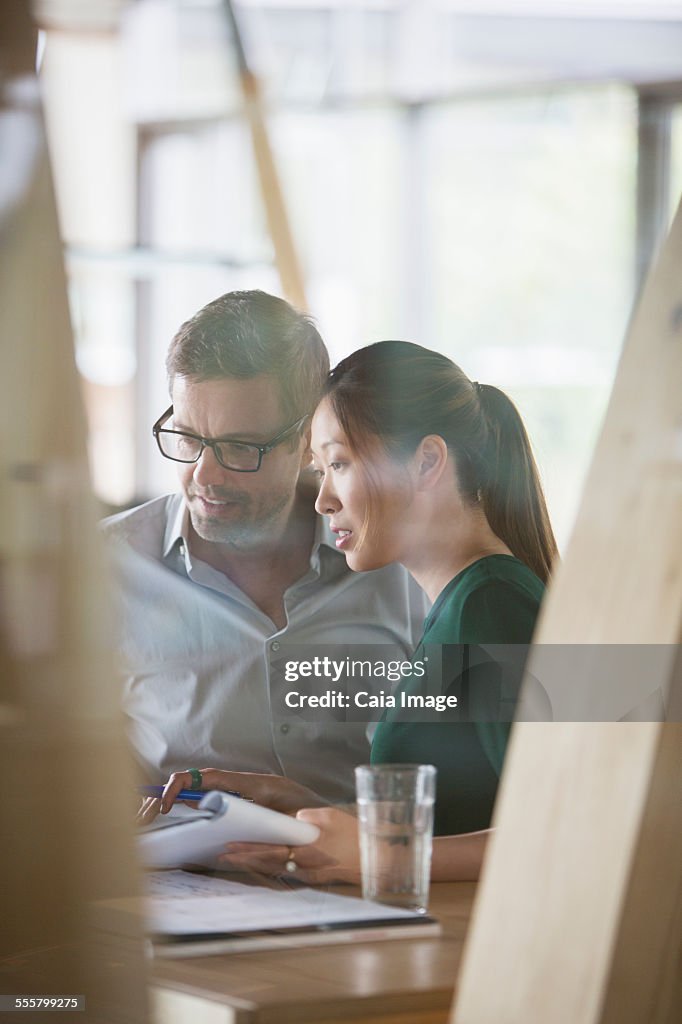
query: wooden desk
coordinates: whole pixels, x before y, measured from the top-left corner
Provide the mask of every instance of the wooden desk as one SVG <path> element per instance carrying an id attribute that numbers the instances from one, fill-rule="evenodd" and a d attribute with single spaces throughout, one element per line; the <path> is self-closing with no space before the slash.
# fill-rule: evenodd
<path id="1" fill-rule="evenodd" d="M 443 925 L 442 937 L 302 948 L 272 952 L 246 953 L 173 961 L 155 961 L 151 974 L 155 1024 L 346 1024 L 443 1024 L 447 1021 L 475 888 L 475 883 L 440 883 L 432 886 L 430 911 Z M 357 894 L 355 889 L 338 887 L 336 891 Z"/>

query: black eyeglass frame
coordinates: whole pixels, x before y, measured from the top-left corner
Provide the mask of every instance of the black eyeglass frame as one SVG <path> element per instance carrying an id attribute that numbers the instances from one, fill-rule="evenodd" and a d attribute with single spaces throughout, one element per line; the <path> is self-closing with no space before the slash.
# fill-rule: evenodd
<path id="1" fill-rule="evenodd" d="M 232 472 L 249 473 L 257 472 L 261 467 L 263 456 L 285 441 L 290 436 L 300 429 L 308 418 L 308 413 L 281 431 L 271 439 L 264 443 L 248 442 L 229 437 L 217 438 L 207 438 L 189 431 L 183 431 L 164 429 L 163 424 L 172 416 L 174 409 L 172 404 L 159 418 L 153 426 L 152 432 L 162 456 L 170 460 L 186 464 L 196 464 L 200 459 L 205 448 L 211 448 L 218 463 L 224 468 Z M 159 435 L 163 433 L 190 437 L 202 444 L 195 459 L 179 459 L 166 454 L 162 449 Z M 226 465 L 220 456 L 217 446 L 223 443 L 229 443 L 257 450 L 258 454 L 258 464 L 252 469 L 244 469 Z"/>

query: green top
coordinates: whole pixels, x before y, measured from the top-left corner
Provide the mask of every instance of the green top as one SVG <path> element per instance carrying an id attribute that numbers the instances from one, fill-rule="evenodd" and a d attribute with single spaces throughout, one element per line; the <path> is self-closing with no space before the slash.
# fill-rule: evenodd
<path id="1" fill-rule="evenodd" d="M 432 763 L 438 768 L 434 831 L 436 835 L 455 834 L 488 828 L 511 726 L 509 720 L 514 708 L 505 714 L 504 699 L 511 677 L 519 684 L 526 648 L 482 648 L 477 645 L 529 645 L 545 587 L 536 575 L 521 561 L 509 555 L 494 555 L 480 559 L 460 572 L 441 592 L 425 621 L 423 635 L 412 659 L 413 664 L 426 658 L 426 678 L 406 678 L 396 690 L 397 707 L 388 711 L 377 727 L 371 750 L 371 763 Z M 458 708 L 450 712 L 406 711 L 400 706 L 403 694 L 449 693 L 458 696 Z"/>

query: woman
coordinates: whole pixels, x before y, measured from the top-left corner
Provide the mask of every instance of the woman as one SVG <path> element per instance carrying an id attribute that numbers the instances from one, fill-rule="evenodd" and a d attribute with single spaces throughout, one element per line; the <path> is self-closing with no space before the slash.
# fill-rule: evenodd
<path id="1" fill-rule="evenodd" d="M 472 382 L 447 357 L 407 342 L 386 341 L 365 348 L 344 359 L 332 372 L 312 424 L 313 463 L 321 484 L 315 508 L 326 516 L 351 569 L 365 571 L 401 561 L 433 602 L 414 661 L 423 659 L 430 645 L 468 645 L 442 649 L 446 692 L 468 696 L 471 721 L 411 721 L 390 710 L 377 726 L 372 746 L 371 762 L 435 763 L 438 773 L 432 878 L 477 878 L 483 855 L 509 728 L 495 713 L 498 666 L 484 656 L 470 656 L 480 644 L 529 644 L 556 548 L 537 471 L 523 423 L 513 403 L 497 388 Z M 203 787 L 235 789 L 287 812 L 309 805 L 299 816 L 322 827 L 318 843 L 295 850 L 295 862 L 286 848 L 252 844 L 231 844 L 225 859 L 230 865 L 281 873 L 284 861 L 304 881 L 358 880 L 357 823 L 352 815 L 331 808 L 310 808 L 310 795 L 288 780 L 208 769 L 203 775 Z M 174 792 L 188 781 L 180 772 L 169 783 L 163 805 L 168 810 Z M 415 682 L 406 681 L 399 688 L 412 691 Z"/>

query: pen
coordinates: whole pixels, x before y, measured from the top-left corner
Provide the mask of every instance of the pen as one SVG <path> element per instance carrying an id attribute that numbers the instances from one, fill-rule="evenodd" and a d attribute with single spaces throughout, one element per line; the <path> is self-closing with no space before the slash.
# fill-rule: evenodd
<path id="1" fill-rule="evenodd" d="M 183 789 L 176 794 L 174 800 L 177 801 L 183 801 L 187 800 L 194 801 L 200 801 L 207 791 L 199 790 L 191 790 Z M 143 796 L 160 798 L 164 790 L 165 786 L 146 785 L 138 787 L 139 794 Z M 227 795 L 246 800 L 250 800 L 237 791 L 223 791 Z"/>

